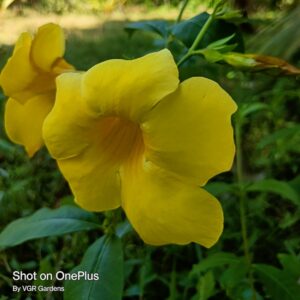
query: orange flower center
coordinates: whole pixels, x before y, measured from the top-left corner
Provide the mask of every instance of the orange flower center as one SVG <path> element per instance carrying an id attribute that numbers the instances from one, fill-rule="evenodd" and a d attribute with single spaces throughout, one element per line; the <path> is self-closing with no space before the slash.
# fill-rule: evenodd
<path id="1" fill-rule="evenodd" d="M 143 139 L 143 135 L 139 125 L 133 122 L 126 119 L 115 116 L 110 116 L 102 119 L 99 123 L 100 141 L 101 147 L 106 155 L 107 159 L 113 162 L 122 164 L 129 160 L 135 160 L 143 154 L 145 148 Z"/>

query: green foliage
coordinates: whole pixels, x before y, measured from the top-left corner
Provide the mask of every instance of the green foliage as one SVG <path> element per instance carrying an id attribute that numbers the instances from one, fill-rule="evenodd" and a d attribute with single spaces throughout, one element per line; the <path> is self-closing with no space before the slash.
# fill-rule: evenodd
<path id="1" fill-rule="evenodd" d="M 300 287 L 295 279 L 292 278 L 289 273 L 283 270 L 278 269 L 272 266 L 260 264 L 255 265 L 255 269 L 262 281 L 265 285 L 268 294 L 275 300 L 298 300 L 300 293 Z"/>
<path id="2" fill-rule="evenodd" d="M 210 298 L 214 293 L 215 289 L 215 281 L 214 276 L 212 272 L 208 272 L 203 276 L 201 277 L 198 284 L 197 283 L 197 288 L 200 298 L 196 297 L 200 300 L 206 300 Z"/>
<path id="3" fill-rule="evenodd" d="M 300 261 L 298 257 L 290 254 L 278 254 L 278 259 L 280 262 L 282 266 L 284 271 L 289 274 L 290 277 L 297 281 L 300 275 Z"/>
<path id="4" fill-rule="evenodd" d="M 273 179 L 266 179 L 255 182 L 248 187 L 247 186 L 247 191 L 252 192 L 250 191 L 259 192 L 264 192 L 275 193 L 286 199 L 290 200 L 295 205 L 300 207 L 300 198 L 298 193 L 293 189 L 289 183 Z"/>
<path id="5" fill-rule="evenodd" d="M 92 214 L 74 206 L 63 206 L 54 210 L 46 208 L 42 208 L 29 217 L 21 218 L 9 224 L 0 234 L 0 249 L 15 246 L 29 240 L 44 237 L 60 235 L 72 232 L 83 230 L 99 229 L 98 219 Z"/>
<path id="6" fill-rule="evenodd" d="M 86 272 L 90 274 L 98 274 L 100 279 L 99 281 L 81 279 L 78 281 L 65 281 L 65 287 L 64 300 L 79 300 L 83 299 L 90 300 L 94 299 L 113 300 L 117 300 L 122 299 L 123 283 L 124 274 L 122 245 L 120 239 L 115 236 L 103 236 L 88 248 L 80 264 L 71 271 L 72 274 L 79 272 Z"/>
<path id="7" fill-rule="evenodd" d="M 179 22 L 172 23 L 162 20 L 156 20 L 133 22 L 125 26 L 125 30 L 129 33 L 130 36 L 135 32 L 143 31 L 153 33 L 157 38 L 154 42 L 157 49 L 165 48 L 169 48 L 177 59 L 184 56 L 195 40 L 199 32 L 208 20 L 210 16 L 208 13 L 202 13 L 192 18 Z M 217 52 L 215 51 L 227 52 L 236 49 L 243 52 L 244 46 L 243 38 L 236 25 L 230 22 L 230 18 L 228 21 L 216 19 L 207 30 L 201 41 L 194 50 L 201 49 L 202 54 L 207 57 L 211 51 Z M 217 59 L 207 60 L 214 62 L 219 60 Z M 225 44 L 230 41 L 230 45 Z"/>
<path id="8" fill-rule="evenodd" d="M 213 268 L 220 267 L 224 265 L 230 265 L 239 262 L 239 258 L 237 257 L 232 253 L 226 253 L 220 252 L 215 254 L 214 254 L 205 259 L 201 260 L 198 264 L 194 265 L 191 274 L 196 273 L 200 273 L 209 270 Z"/>
<path id="9" fill-rule="evenodd" d="M 131 35 L 136 31 L 143 31 L 152 32 L 157 34 L 163 38 L 166 38 L 168 34 L 168 22 L 167 22 L 163 20 L 152 20 L 150 21 L 145 21 L 129 23 L 130 24 L 126 25 L 125 30 Z"/>
<path id="10" fill-rule="evenodd" d="M 237 45 L 236 49 L 242 51 L 244 46 L 242 36 L 238 32 L 237 26 L 227 21 L 221 20 L 216 20 L 209 28 L 198 47 L 204 48 L 208 45 L 218 40 L 225 38 L 229 36 L 234 35 L 230 42 Z M 188 47 L 190 47 L 195 39 L 200 30 L 208 19 L 210 15 L 207 13 L 202 13 L 192 18 L 174 25 L 172 29 L 172 33 L 176 38 L 184 43 Z"/>

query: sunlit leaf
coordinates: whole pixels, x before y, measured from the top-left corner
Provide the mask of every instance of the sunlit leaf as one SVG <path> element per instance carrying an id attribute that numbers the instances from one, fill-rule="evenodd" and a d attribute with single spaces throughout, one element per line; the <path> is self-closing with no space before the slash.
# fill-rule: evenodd
<path id="1" fill-rule="evenodd" d="M 232 10 L 232 8 L 230 8 L 222 12 L 221 13 L 219 16 L 216 17 L 219 19 L 221 19 L 230 21 L 232 23 L 238 24 L 247 22 L 248 20 L 242 16 L 242 12 L 238 10 Z"/>
<path id="2" fill-rule="evenodd" d="M 207 48 L 214 49 L 218 50 L 220 46 L 222 46 L 226 44 L 231 40 L 234 38 L 235 34 L 233 34 L 231 35 L 226 37 L 213 42 L 207 46 Z"/>
<path id="3" fill-rule="evenodd" d="M 237 68 L 247 69 L 248 68 L 253 68 L 257 66 L 257 63 L 253 57 L 248 57 L 250 56 L 239 53 L 235 52 L 234 52 L 230 52 L 223 55 L 223 61 Z"/>
<path id="4" fill-rule="evenodd" d="M 208 62 L 213 63 L 224 60 L 223 59 L 223 54 L 218 51 L 214 49 L 204 48 L 206 49 L 201 50 L 201 54 L 203 54 L 203 55 Z"/>

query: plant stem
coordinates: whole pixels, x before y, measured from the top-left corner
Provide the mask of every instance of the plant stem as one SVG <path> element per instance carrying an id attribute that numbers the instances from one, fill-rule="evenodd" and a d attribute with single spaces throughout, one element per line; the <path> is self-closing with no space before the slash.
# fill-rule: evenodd
<path id="1" fill-rule="evenodd" d="M 180 10 L 179 14 L 175 23 L 176 24 L 180 22 L 182 18 L 182 16 L 186 8 L 189 1 L 190 0 L 184 0 Z"/>
<path id="2" fill-rule="evenodd" d="M 252 292 L 252 300 L 256 300 L 256 293 L 254 285 L 254 281 L 252 269 L 252 260 L 251 255 L 249 249 L 249 245 L 247 229 L 246 205 L 246 194 L 244 188 L 243 164 L 242 147 L 241 141 L 242 135 L 242 123 L 241 119 L 238 115 L 235 121 L 236 150 L 236 154 L 237 176 L 237 180 L 239 188 L 240 212 L 241 234 L 242 232 L 243 245 L 244 253 L 246 261 L 248 268 L 249 280 Z"/>
<path id="3" fill-rule="evenodd" d="M 190 49 L 191 52 L 195 50 L 195 49 L 198 45 L 202 39 L 212 22 L 213 22 L 215 14 L 216 11 L 214 9 L 214 11 L 209 17 L 202 28 L 201 29 L 199 33 L 193 43 Z"/>
<path id="4" fill-rule="evenodd" d="M 206 21 L 204 25 L 199 32 L 192 45 L 189 49 L 187 53 L 181 58 L 177 64 L 178 67 L 184 62 L 191 56 L 195 54 L 195 51 L 194 51 L 201 41 L 212 22 L 214 21 L 215 17 L 216 14 L 221 3 L 222 2 L 218 2 L 214 7 L 212 14 L 209 17 Z"/>

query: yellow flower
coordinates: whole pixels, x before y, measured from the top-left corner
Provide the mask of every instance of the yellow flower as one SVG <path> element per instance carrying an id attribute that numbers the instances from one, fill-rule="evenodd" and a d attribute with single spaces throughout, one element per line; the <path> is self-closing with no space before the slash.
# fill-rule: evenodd
<path id="1" fill-rule="evenodd" d="M 57 161 L 61 171 L 69 183 L 78 204 L 85 209 L 93 211 L 104 211 L 122 206 L 133 226 L 146 243 L 154 245 L 161 245 L 170 243 L 185 244 L 193 241 L 209 247 L 217 241 L 223 229 L 223 216 L 222 209 L 218 201 L 201 187 L 213 176 L 231 168 L 235 150 L 230 117 L 236 109 L 236 105 L 230 97 L 217 83 L 205 78 L 191 78 L 179 84 L 178 71 L 171 54 L 167 49 L 131 61 L 121 60 L 110 60 L 99 64 L 82 74 L 70 73 L 59 76 L 57 80 L 57 95 L 54 107 L 46 119 L 43 128 L 45 142 L 51 154 Z"/>
<path id="2" fill-rule="evenodd" d="M 62 58 L 65 51 L 65 43 L 63 31 L 58 25 L 50 23 L 42 26 L 38 30 L 34 38 L 28 32 L 22 33 L 17 42 L 12 55 L 7 62 L 0 75 L 0 84 L 4 92 L 9 98 L 6 104 L 5 111 L 5 126 L 8 137 L 14 142 L 24 146 L 29 156 L 31 156 L 43 145 L 42 134 L 42 123 L 54 104 L 56 87 L 55 84 L 55 79 L 59 74 L 75 69 Z"/>

